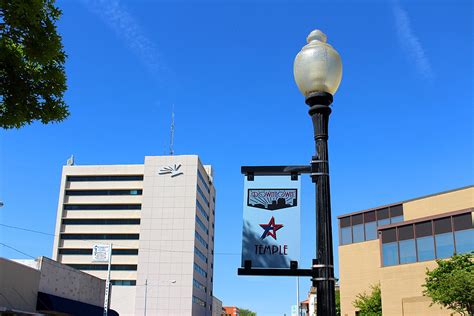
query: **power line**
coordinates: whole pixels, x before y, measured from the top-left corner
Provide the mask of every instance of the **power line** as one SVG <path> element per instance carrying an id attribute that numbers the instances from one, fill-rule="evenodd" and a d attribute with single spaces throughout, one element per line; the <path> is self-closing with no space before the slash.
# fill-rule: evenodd
<path id="1" fill-rule="evenodd" d="M 60 235 L 43 232 L 22 227 L 15 226 L 3 224 L 0 224 L 0 226 L 6 227 L 7 228 L 20 230 L 39 234 L 60 238 Z M 162 252 L 179 253 L 194 253 L 194 251 L 176 250 L 169 250 L 154 248 L 141 248 L 139 249 L 145 250 Z M 227 255 L 231 256 L 233 255 L 237 256 L 238 254 L 240 257 L 240 253 L 213 252 L 215 253 L 212 255 Z M 130 245 L 123 245 L 115 243 L 112 244 L 115 246 L 119 246 L 123 247 L 130 248 Z M 86 241 L 90 241 L 90 239 L 79 239 L 77 240 Z"/>
<path id="2" fill-rule="evenodd" d="M 3 243 L 0 243 L 0 245 L 1 245 L 7 248 L 11 249 L 15 251 L 31 258 L 36 259 L 35 257 L 28 254 L 14 247 L 7 245 Z"/>

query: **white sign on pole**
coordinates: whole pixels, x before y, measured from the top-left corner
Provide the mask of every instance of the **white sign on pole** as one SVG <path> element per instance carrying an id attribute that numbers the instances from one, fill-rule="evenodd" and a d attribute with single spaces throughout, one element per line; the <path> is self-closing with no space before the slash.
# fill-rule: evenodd
<path id="1" fill-rule="evenodd" d="M 92 261 L 95 262 L 107 262 L 109 261 L 110 253 L 110 245 L 106 244 L 94 244 L 92 250 Z"/>

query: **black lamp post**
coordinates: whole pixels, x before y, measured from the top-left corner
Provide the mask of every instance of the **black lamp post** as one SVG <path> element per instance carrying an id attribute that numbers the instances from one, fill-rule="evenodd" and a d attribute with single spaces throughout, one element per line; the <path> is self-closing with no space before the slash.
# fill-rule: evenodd
<path id="1" fill-rule="evenodd" d="M 316 255 L 317 259 L 313 261 L 312 274 L 313 285 L 317 290 L 317 316 L 335 316 L 335 288 L 331 218 L 328 149 L 327 145 L 328 135 L 328 123 L 331 110 L 330 106 L 333 100 L 333 95 L 339 86 L 342 76 L 342 64 L 339 54 L 326 41 L 326 35 L 318 30 L 311 32 L 307 39 L 308 44 L 304 46 L 295 58 L 294 67 L 294 76 L 299 89 L 306 98 L 306 102 L 310 107 L 309 111 L 313 124 L 316 153 L 311 162 L 311 175 L 316 191 L 316 229 L 317 233 L 316 244 Z"/>

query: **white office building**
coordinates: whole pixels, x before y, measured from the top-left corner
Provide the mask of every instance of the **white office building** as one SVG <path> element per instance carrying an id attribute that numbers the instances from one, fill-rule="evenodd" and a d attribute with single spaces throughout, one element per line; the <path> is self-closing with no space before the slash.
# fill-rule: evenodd
<path id="1" fill-rule="evenodd" d="M 53 256 L 58 261 L 103 279 L 107 277 L 107 263 L 92 262 L 92 245 L 97 244 L 112 244 L 111 289 L 110 307 L 123 315 L 211 315 L 212 309 L 215 192 L 211 165 L 202 165 L 197 155 L 177 156 L 147 156 L 143 165 L 69 165 L 63 167 L 57 217 Z"/>

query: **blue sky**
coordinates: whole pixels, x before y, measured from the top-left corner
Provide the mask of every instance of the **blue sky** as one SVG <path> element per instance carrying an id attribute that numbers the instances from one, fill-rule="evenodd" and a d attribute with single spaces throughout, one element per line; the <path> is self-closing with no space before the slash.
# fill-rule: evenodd
<path id="1" fill-rule="evenodd" d="M 175 154 L 199 154 L 203 162 L 214 166 L 217 192 L 216 249 L 214 294 L 226 304 L 249 308 L 261 315 L 288 315 L 295 300 L 295 280 L 290 278 L 237 277 L 236 270 L 240 263 L 243 182 L 240 165 L 307 164 L 313 152 L 312 129 L 306 106 L 294 83 L 292 71 L 294 57 L 304 44 L 307 35 L 314 27 L 323 30 L 343 59 L 343 79 L 334 101 L 329 140 L 333 216 L 467 185 L 473 184 L 473 34 L 472 1 L 446 0 L 416 1 L 145 1 L 57 1 L 63 12 L 59 27 L 68 57 L 66 67 L 69 88 L 65 96 L 72 115 L 64 123 L 45 126 L 36 123 L 19 130 L 0 131 L 0 198 L 6 205 L 0 209 L 1 223 L 54 233 L 61 168 L 72 153 L 78 164 L 142 164 L 144 155 L 161 155 L 168 151 L 171 108 L 175 108 Z M 0 241 L 33 256 L 51 255 L 53 237 L 1 227 Z M 306 178 L 302 190 L 302 266 L 309 265 L 314 253 L 314 189 Z M 11 258 L 26 258 L 21 254 L 0 246 L 0 255 Z M 309 286 L 309 279 L 300 281 L 302 299 Z M 334 219 L 335 246 L 339 242 Z"/>

